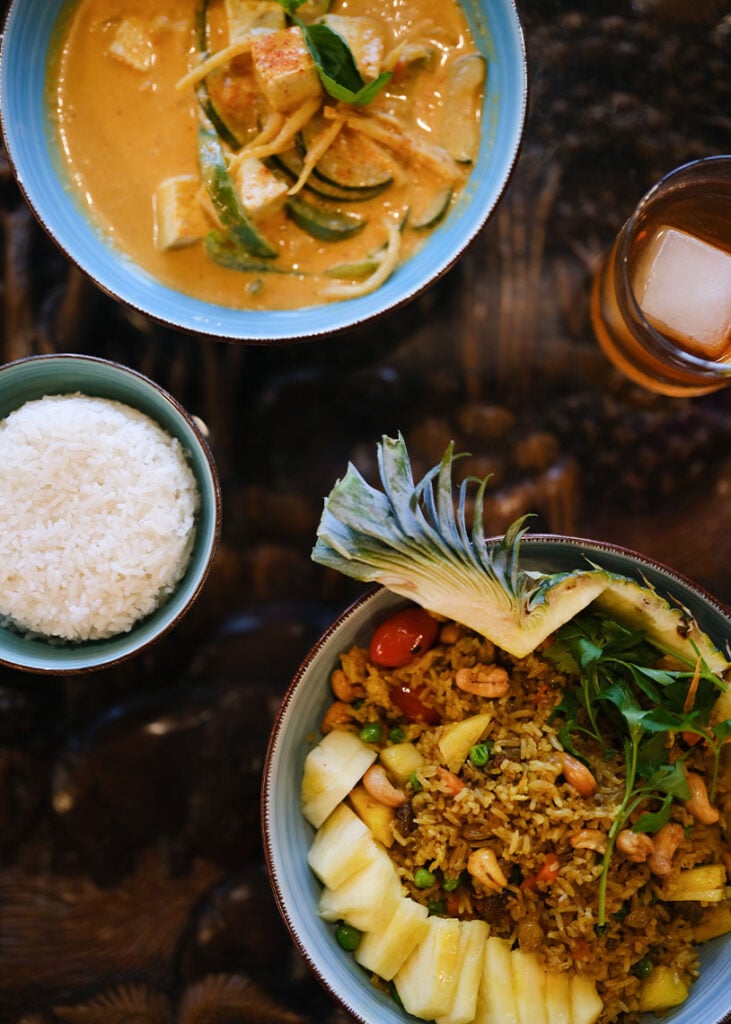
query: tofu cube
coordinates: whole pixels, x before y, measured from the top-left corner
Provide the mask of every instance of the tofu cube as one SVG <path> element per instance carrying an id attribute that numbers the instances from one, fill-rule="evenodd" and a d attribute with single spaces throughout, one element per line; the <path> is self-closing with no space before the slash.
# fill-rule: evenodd
<path id="1" fill-rule="evenodd" d="M 356 66 L 364 81 L 374 80 L 380 74 L 385 53 L 385 43 L 380 25 L 375 21 L 367 17 L 348 16 L 333 14 L 325 14 L 320 21 L 342 38 L 350 49 Z"/>
<path id="2" fill-rule="evenodd" d="M 108 51 L 109 55 L 133 69 L 139 71 L 147 71 L 153 66 L 155 58 L 155 52 L 153 44 L 140 21 L 131 18 L 120 21 L 116 28 L 113 39 Z"/>
<path id="3" fill-rule="evenodd" d="M 286 25 L 286 17 L 284 9 L 274 0 L 225 0 L 225 11 L 229 35 L 229 43 L 234 44 L 254 35 L 283 30 Z"/>
<path id="4" fill-rule="evenodd" d="M 199 200 L 200 180 L 195 175 L 181 175 L 165 179 L 157 188 L 153 201 L 155 228 L 155 245 L 158 250 L 163 251 L 175 249 L 192 244 L 201 239 L 207 232 L 210 226 Z"/>
<path id="5" fill-rule="evenodd" d="M 273 111 L 286 111 L 323 94 L 315 63 L 309 51 L 301 29 L 295 25 L 284 30 L 257 36 L 252 45 L 251 54 L 257 84 Z"/>
<path id="6" fill-rule="evenodd" d="M 265 218 L 281 209 L 284 204 L 288 189 L 287 183 L 279 179 L 256 157 L 248 157 L 237 163 L 231 170 L 231 176 L 238 199 L 248 216 L 255 220 Z"/>

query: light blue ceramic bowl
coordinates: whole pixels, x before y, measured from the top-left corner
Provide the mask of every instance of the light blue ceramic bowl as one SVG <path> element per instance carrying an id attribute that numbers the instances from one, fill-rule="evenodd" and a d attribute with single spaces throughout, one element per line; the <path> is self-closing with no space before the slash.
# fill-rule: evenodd
<path id="1" fill-rule="evenodd" d="M 179 623 L 200 593 L 217 550 L 221 527 L 221 496 L 217 470 L 210 449 L 197 424 L 174 398 L 152 381 L 134 370 L 110 361 L 74 354 L 29 357 L 0 367 L 0 421 L 24 403 L 48 395 L 79 392 L 86 395 L 115 400 L 141 410 L 181 443 L 197 481 L 201 497 L 194 547 L 186 573 L 168 600 L 128 632 L 102 641 L 57 645 L 44 640 L 27 638 L 7 628 L 0 628 L 0 664 L 31 672 L 65 674 L 101 669 L 125 660 L 156 641 Z"/>
<path id="2" fill-rule="evenodd" d="M 273 892 L 284 920 L 299 951 L 315 975 L 348 1012 L 364 1024 L 405 1024 L 409 1018 L 387 996 L 373 988 L 368 976 L 334 940 L 333 927 L 318 918 L 316 908 L 321 887 L 307 866 L 307 854 L 314 832 L 299 812 L 299 794 L 304 758 L 318 733 L 318 725 L 332 698 L 329 680 L 340 653 L 354 644 L 367 645 L 376 624 L 404 603 L 403 599 L 381 588 L 369 591 L 338 618 L 305 658 L 282 702 L 268 747 L 262 793 L 262 827 Z M 521 566 L 545 572 L 569 571 L 586 564 L 586 558 L 609 570 L 651 583 L 662 595 L 673 597 L 688 608 L 700 625 L 722 648 L 731 638 L 731 613 L 686 578 L 631 551 L 607 544 L 572 538 L 534 536 L 524 539 L 521 551 Z M 704 944 L 701 955 L 701 974 L 686 1003 L 662 1016 L 663 1024 L 726 1024 L 731 1017 L 731 989 L 728 981 L 731 935 Z M 645 1024 L 652 1024 L 658 1019 L 648 1013 Z"/>
<path id="3" fill-rule="evenodd" d="M 526 115 L 527 75 L 523 35 L 514 0 L 461 0 L 479 45 L 490 61 L 483 120 L 484 130 L 478 161 L 458 206 L 432 236 L 424 248 L 372 295 L 335 304 L 292 311 L 258 313 L 234 310 L 193 299 L 159 283 L 113 247 L 90 223 L 60 173 L 56 142 L 46 107 L 45 80 L 46 57 L 57 19 L 69 0 L 13 0 L 6 20 L 0 55 L 0 119 L 8 156 L 22 190 L 42 225 L 68 256 L 105 291 L 152 318 L 181 329 L 222 338 L 261 343 L 306 338 L 340 331 L 368 320 L 411 299 L 450 268 L 490 216 L 506 186 L 517 157 Z"/>

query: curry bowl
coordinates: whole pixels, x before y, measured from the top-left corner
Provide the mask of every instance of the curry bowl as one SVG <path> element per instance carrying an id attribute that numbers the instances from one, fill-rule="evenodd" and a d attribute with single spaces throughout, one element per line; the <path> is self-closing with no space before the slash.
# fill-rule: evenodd
<path id="1" fill-rule="evenodd" d="M 125 660 L 153 644 L 182 620 L 202 590 L 215 556 L 221 529 L 221 496 L 216 464 L 200 425 L 167 391 L 137 371 L 109 360 L 74 354 L 32 356 L 0 366 L 0 446 L 3 452 L 3 491 L 12 495 L 11 502 L 0 501 L 4 548 L 0 605 L 0 665 L 35 673 L 68 674 L 101 669 Z"/>
<path id="2" fill-rule="evenodd" d="M 66 163 L 54 110 L 53 58 L 60 34 L 76 5 L 59 0 L 12 0 L 6 16 L 0 54 L 0 118 L 6 150 L 18 184 L 41 225 L 64 253 L 106 293 L 155 320 L 181 330 L 223 339 L 262 343 L 301 340 L 339 332 L 368 321 L 413 299 L 453 265 L 489 218 L 505 190 L 519 152 L 527 108 L 527 67 L 522 29 L 514 0 L 461 0 L 461 6 L 487 70 L 478 149 L 467 165 L 472 168 L 445 218 L 425 236 L 419 247 L 372 292 L 312 305 L 304 267 L 303 300 L 294 308 L 262 308 L 247 299 L 248 309 L 233 308 L 218 296 L 197 297 L 146 267 L 119 242 L 119 232 L 90 214 L 90 194 L 83 181 L 74 181 Z M 110 166 L 104 170 L 113 207 L 129 182 L 117 181 L 122 150 L 112 132 L 108 138 Z M 146 144 L 138 147 L 128 179 L 154 158 Z M 96 46 L 110 46 L 108 29 L 116 20 L 107 18 Z M 339 222 L 354 218 L 346 202 L 336 212 Z M 142 72 L 130 71 L 130 90 L 138 88 Z M 253 279 L 249 292 L 258 294 L 260 279 Z M 142 216 L 148 217 L 152 199 L 147 198 Z M 174 260 L 185 261 L 188 255 L 175 251 Z M 138 220 L 126 214 L 125 225 Z M 167 133 L 156 130 L 158 143 Z"/>
<path id="3" fill-rule="evenodd" d="M 331 675 L 340 664 L 339 655 L 357 645 L 367 649 L 375 627 L 407 604 L 403 598 L 378 586 L 366 593 L 339 616 L 303 661 L 283 699 L 271 735 L 264 768 L 262 796 L 262 828 L 273 893 L 285 923 L 301 956 L 324 988 L 358 1021 L 400 1024 L 415 1018 L 405 1012 L 386 983 L 374 984 L 369 972 L 336 942 L 334 915 L 318 913 L 324 885 L 307 863 L 315 831 L 302 814 L 301 791 L 305 758 L 321 736 L 320 726 L 327 708 L 332 705 Z M 731 621 L 728 610 L 691 581 L 663 565 L 630 550 L 602 542 L 567 537 L 538 535 L 525 537 L 520 554 L 521 567 L 543 573 L 565 573 L 590 563 L 653 588 L 663 597 L 679 602 L 722 650 L 731 636 Z M 663 1014 L 663 1019 L 674 1024 L 719 1024 L 728 1019 L 731 1003 L 726 974 L 731 938 L 728 934 L 702 944 L 700 955 L 700 975 L 686 1001 Z M 649 1024 L 656 1018 L 647 1012 L 641 1019 Z M 373 894 L 373 900 L 385 899 L 385 891 Z M 503 1019 L 524 1020 L 515 1015 Z"/>

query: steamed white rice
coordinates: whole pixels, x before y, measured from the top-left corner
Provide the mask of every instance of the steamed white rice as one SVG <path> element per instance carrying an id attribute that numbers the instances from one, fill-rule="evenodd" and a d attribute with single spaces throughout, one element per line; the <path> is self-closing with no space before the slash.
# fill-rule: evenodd
<path id="1" fill-rule="evenodd" d="M 0 423 L 0 619 L 21 631 L 75 642 L 108 637 L 128 631 L 136 622 L 153 611 L 172 592 L 186 570 L 194 543 L 195 519 L 200 499 L 197 484 L 180 443 L 146 415 L 121 403 L 76 393 L 29 401 Z"/>

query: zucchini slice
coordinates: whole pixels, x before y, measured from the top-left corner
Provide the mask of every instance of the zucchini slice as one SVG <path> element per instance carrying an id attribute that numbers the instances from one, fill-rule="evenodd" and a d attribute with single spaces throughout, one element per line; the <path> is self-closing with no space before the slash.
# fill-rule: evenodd
<path id="1" fill-rule="evenodd" d="M 202 179 L 222 227 L 233 242 L 254 256 L 267 259 L 276 258 L 277 252 L 261 234 L 251 221 L 240 204 L 227 169 L 221 142 L 214 130 L 206 125 L 200 125 L 198 136 L 198 154 Z"/>
<path id="2" fill-rule="evenodd" d="M 340 203 L 344 202 L 348 203 L 364 201 L 376 197 L 382 193 L 383 187 L 356 190 L 343 188 L 310 176 L 305 183 L 304 188 L 315 196 Z M 271 168 L 280 171 L 288 178 L 294 182 L 298 179 L 303 167 L 303 159 L 298 150 L 294 149 L 273 156 L 266 161 Z"/>
<path id="3" fill-rule="evenodd" d="M 447 186 L 439 189 L 420 204 L 416 204 L 411 208 L 408 223 L 410 227 L 416 230 L 426 230 L 435 227 L 445 216 L 449 208 L 453 194 L 453 190 Z"/>
<path id="4" fill-rule="evenodd" d="M 313 237 L 325 242 L 334 242 L 350 238 L 359 232 L 365 227 L 366 221 L 354 214 L 328 210 L 305 201 L 298 196 L 291 196 L 286 202 L 285 207 L 287 214 L 300 228 Z"/>
<path id="5" fill-rule="evenodd" d="M 203 113 L 224 143 L 235 151 L 241 148 L 242 142 L 226 123 L 213 101 L 210 95 L 206 80 L 203 79 L 196 83 L 194 90 L 197 102 Z M 197 42 L 200 60 L 205 60 L 208 56 L 208 14 L 209 0 L 203 0 L 197 10 L 196 20 Z"/>
<path id="6" fill-rule="evenodd" d="M 480 138 L 480 122 L 475 112 L 478 107 L 479 96 L 485 84 L 487 63 L 485 58 L 480 54 L 466 54 L 456 58 L 449 67 L 445 95 L 443 113 L 439 134 L 439 142 L 455 161 L 462 163 L 473 163 L 478 156 Z"/>
<path id="7" fill-rule="evenodd" d="M 368 137 L 345 126 L 312 171 L 314 177 L 325 184 L 357 193 L 379 194 L 391 185 L 393 181 L 390 161 L 382 147 Z M 309 125 L 298 135 L 297 145 L 304 159 L 311 143 L 321 129 L 321 119 L 313 118 Z"/>

